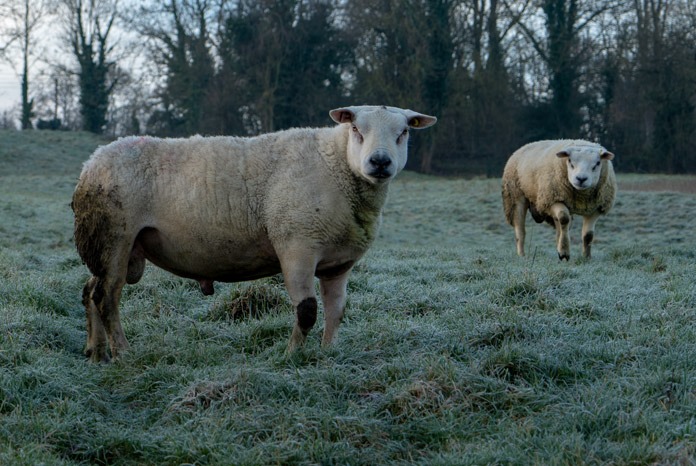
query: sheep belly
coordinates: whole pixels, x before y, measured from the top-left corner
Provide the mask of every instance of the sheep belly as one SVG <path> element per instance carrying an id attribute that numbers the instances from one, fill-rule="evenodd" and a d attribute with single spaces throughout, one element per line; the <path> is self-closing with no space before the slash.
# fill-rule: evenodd
<path id="1" fill-rule="evenodd" d="M 174 235 L 165 233 L 153 228 L 147 228 L 142 230 L 136 239 L 133 250 L 133 255 L 141 255 L 155 265 L 176 275 L 204 282 L 211 281 L 232 282 L 243 281 L 275 275 L 281 271 L 279 261 L 268 239 L 259 238 L 254 242 L 236 242 L 228 238 L 203 239 L 193 242 L 189 239 L 181 239 Z"/>

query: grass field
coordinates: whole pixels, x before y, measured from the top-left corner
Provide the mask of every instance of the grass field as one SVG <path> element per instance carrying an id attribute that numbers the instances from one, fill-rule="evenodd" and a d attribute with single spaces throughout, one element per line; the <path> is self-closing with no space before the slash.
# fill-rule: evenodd
<path id="1" fill-rule="evenodd" d="M 217 286 L 215 296 L 203 297 L 196 284 L 149 267 L 141 283 L 124 289 L 121 317 L 133 350 L 110 366 L 89 364 L 81 354 L 86 336 L 80 292 L 88 274 L 73 248 L 70 197 L 83 160 L 100 141 L 80 133 L 0 132 L 0 464 L 617 464 L 696 464 L 696 177 L 621 175 L 618 202 L 610 215 L 598 222 L 592 261 L 580 260 L 579 221 L 574 222 L 571 262 L 558 262 L 552 229 L 529 221 L 527 259 L 516 257 L 512 230 L 503 220 L 498 179 L 441 179 L 404 173 L 393 184 L 378 242 L 356 267 L 350 283 L 348 309 L 334 348 L 319 348 L 320 324 L 310 335 L 306 348 L 290 356 L 284 354 L 293 318 L 280 278 Z"/>

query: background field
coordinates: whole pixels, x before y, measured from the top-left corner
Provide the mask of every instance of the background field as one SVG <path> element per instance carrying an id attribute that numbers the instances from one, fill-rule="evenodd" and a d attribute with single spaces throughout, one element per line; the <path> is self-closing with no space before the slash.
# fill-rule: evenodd
<path id="1" fill-rule="evenodd" d="M 512 229 L 503 222 L 498 179 L 442 179 L 403 173 L 393 185 L 378 242 L 357 266 L 349 284 L 349 307 L 335 348 L 320 350 L 320 325 L 310 334 L 307 347 L 290 357 L 284 353 L 293 318 L 280 278 L 218 286 L 214 297 L 203 297 L 195 284 L 149 267 L 141 283 L 125 289 L 121 313 L 132 350 L 122 361 L 109 365 L 89 365 L 81 355 L 86 333 L 80 293 L 88 274 L 73 248 L 70 197 L 82 162 L 100 141 L 82 133 L 0 132 L 0 464 L 405 464 L 693 464 L 696 453 L 696 281 L 696 178 L 621 174 L 619 200 L 608 218 L 599 220 L 592 261 L 579 260 L 579 221 L 575 221 L 571 262 L 558 262 L 553 243 L 553 229 L 530 222 L 526 260 L 516 257 Z"/>

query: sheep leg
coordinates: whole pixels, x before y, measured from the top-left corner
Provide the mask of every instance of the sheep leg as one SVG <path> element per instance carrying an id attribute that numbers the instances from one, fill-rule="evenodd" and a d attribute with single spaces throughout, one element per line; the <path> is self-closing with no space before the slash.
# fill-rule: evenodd
<path id="1" fill-rule="evenodd" d="M 571 221 L 571 216 L 569 211 L 565 204 L 559 202 L 552 205 L 550 208 L 551 215 L 554 220 L 556 230 L 557 252 L 560 260 L 570 260 L 570 242 L 569 229 Z"/>
<path id="2" fill-rule="evenodd" d="M 587 259 L 591 258 L 591 244 L 594 238 L 594 228 L 597 221 L 601 214 L 597 213 L 588 216 L 583 217 L 582 235 L 582 239 L 583 243 L 582 245 L 583 257 L 587 258 Z"/>
<path id="3" fill-rule="evenodd" d="M 111 355 L 116 358 L 130 347 L 127 341 L 121 325 L 118 310 L 118 303 L 124 283 L 123 279 L 109 285 L 106 279 L 97 277 L 91 277 L 85 286 L 83 292 L 83 302 L 86 308 L 88 337 L 84 354 L 94 362 L 106 362 L 110 360 L 106 346 L 107 338 L 111 351 Z"/>
<path id="4" fill-rule="evenodd" d="M 130 275 L 132 279 L 135 274 L 129 274 L 129 260 L 131 255 L 132 243 L 124 241 L 117 241 L 118 247 L 108 249 L 102 252 L 103 256 L 102 260 L 104 272 L 102 276 L 93 276 L 88 282 L 83 291 L 83 300 L 87 313 L 87 319 L 88 339 L 85 353 L 94 362 L 108 362 L 109 358 L 106 348 L 106 340 L 109 344 L 112 358 L 117 358 L 128 349 L 129 345 L 121 324 L 118 307 L 122 289 Z"/>
<path id="5" fill-rule="evenodd" d="M 347 286 L 350 269 L 337 277 L 320 279 L 320 288 L 322 300 L 324 307 L 324 331 L 322 339 L 322 346 L 326 347 L 330 346 L 335 336 L 344 314 L 347 297 Z"/>
<path id="6" fill-rule="evenodd" d="M 126 338 L 121 324 L 118 306 L 120 299 L 122 289 L 125 284 L 125 279 L 120 279 L 104 287 L 109 291 L 105 295 L 100 310 L 100 314 L 110 345 L 112 357 L 117 358 L 129 349 L 129 344 Z"/>
<path id="7" fill-rule="evenodd" d="M 107 345 L 106 332 L 102 323 L 95 301 L 102 298 L 94 295 L 94 291 L 99 279 L 95 276 L 92 276 L 85 285 L 83 291 L 83 302 L 86 311 L 87 329 L 87 341 L 84 353 L 92 362 L 109 362 L 109 356 L 107 352 Z"/>
<path id="8" fill-rule="evenodd" d="M 525 226 L 526 216 L 529 205 L 529 201 L 524 197 L 516 202 L 513 215 L 513 221 L 517 251 L 518 255 L 522 257 L 525 256 L 524 246 L 526 233 Z"/>
<path id="9" fill-rule="evenodd" d="M 287 291 L 296 312 L 296 318 L 288 346 L 288 352 L 292 352 L 303 345 L 309 332 L 316 322 L 318 306 L 314 286 L 314 277 L 317 261 L 313 254 L 296 247 L 289 247 L 290 254 L 281 259 L 281 266 Z"/>

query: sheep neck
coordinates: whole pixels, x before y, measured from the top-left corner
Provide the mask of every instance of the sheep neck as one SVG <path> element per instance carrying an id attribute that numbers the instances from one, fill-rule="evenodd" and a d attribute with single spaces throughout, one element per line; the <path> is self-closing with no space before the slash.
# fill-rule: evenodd
<path id="1" fill-rule="evenodd" d="M 348 130 L 341 125 L 331 129 L 336 133 L 332 137 L 327 139 L 332 143 L 320 143 L 320 152 L 328 170 L 330 176 L 349 201 L 352 211 L 355 224 L 359 229 L 353 233 L 353 240 L 368 246 L 377 234 L 381 220 L 381 212 L 387 198 L 388 190 L 388 183 L 376 185 L 371 183 L 352 171 L 346 159 L 345 153 L 347 144 Z"/>

